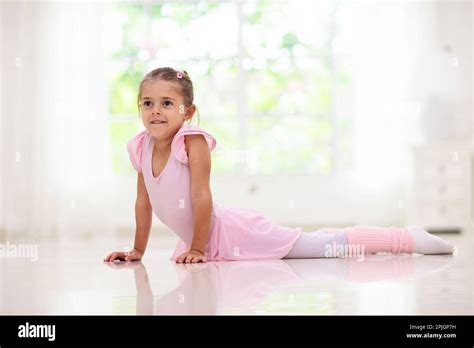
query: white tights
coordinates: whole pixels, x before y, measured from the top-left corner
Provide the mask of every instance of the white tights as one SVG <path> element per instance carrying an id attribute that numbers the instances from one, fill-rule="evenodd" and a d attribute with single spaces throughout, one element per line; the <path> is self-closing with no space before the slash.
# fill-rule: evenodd
<path id="1" fill-rule="evenodd" d="M 301 235 L 293 245 L 292 248 L 287 255 L 282 258 L 321 258 L 325 257 L 326 246 L 328 245 L 333 246 L 334 242 L 337 246 L 341 245 L 344 246 L 347 242 L 346 232 L 342 229 L 323 228 L 316 231 L 302 233 Z"/>

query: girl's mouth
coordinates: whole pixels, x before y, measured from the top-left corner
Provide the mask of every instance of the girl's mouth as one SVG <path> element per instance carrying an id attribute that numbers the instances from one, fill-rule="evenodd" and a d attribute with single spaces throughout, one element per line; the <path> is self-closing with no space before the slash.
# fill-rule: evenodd
<path id="1" fill-rule="evenodd" d="M 153 124 L 163 124 L 168 122 L 165 121 L 153 121 L 149 123 Z"/>

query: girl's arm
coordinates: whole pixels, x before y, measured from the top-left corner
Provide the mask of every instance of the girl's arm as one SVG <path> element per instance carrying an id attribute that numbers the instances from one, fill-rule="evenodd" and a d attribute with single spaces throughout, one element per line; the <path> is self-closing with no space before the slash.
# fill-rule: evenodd
<path id="1" fill-rule="evenodd" d="M 137 197 L 135 205 L 136 230 L 134 248 L 131 252 L 116 251 L 111 253 L 103 259 L 107 262 L 112 262 L 116 260 L 125 261 L 134 261 L 141 260 L 144 254 L 147 244 L 152 222 L 152 209 L 143 179 L 143 174 L 139 172 L 137 182 Z"/>
<path id="2" fill-rule="evenodd" d="M 198 134 L 196 135 L 189 135 L 185 136 L 186 150 L 188 154 L 188 164 L 190 169 L 191 183 L 191 201 L 193 209 L 194 221 L 193 238 L 190 250 L 196 250 L 204 254 L 209 237 L 210 231 L 212 208 L 213 204 L 209 180 L 210 182 L 211 159 L 209 147 L 206 141 L 202 135 Z"/>
<path id="3" fill-rule="evenodd" d="M 146 249 L 147 244 L 149 237 L 152 221 L 152 208 L 147 191 L 145 185 L 143 175 L 142 173 L 138 173 L 137 184 L 137 196 L 135 205 L 135 209 L 136 231 L 135 236 L 134 249 L 138 251 L 143 255 Z"/>

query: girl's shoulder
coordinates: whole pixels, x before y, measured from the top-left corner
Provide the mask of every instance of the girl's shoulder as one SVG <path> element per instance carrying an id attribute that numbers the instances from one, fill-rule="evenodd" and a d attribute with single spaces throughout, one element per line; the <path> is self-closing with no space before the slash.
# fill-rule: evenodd
<path id="1" fill-rule="evenodd" d="M 214 150 L 217 144 L 215 137 L 208 131 L 200 127 L 192 125 L 183 125 L 176 134 L 172 142 L 171 149 L 172 153 L 177 160 L 185 164 L 189 163 L 188 162 L 188 158 L 185 147 L 185 135 L 202 134 L 207 143 L 210 151 Z"/>

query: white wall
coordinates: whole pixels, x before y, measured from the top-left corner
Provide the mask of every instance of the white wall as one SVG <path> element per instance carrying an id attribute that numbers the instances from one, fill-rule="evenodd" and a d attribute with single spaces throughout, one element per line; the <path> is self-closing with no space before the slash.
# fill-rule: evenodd
<path id="1" fill-rule="evenodd" d="M 473 116 L 473 90 L 472 86 L 473 82 L 473 72 L 472 68 L 473 58 L 473 19 L 474 3 L 471 1 L 457 1 L 453 2 L 441 2 L 437 3 L 438 8 L 436 26 L 436 36 L 438 45 L 449 45 L 453 53 L 457 58 L 458 68 L 462 71 L 464 79 L 463 86 L 469 97 L 459 108 L 458 113 L 460 118 L 457 122 L 457 126 L 464 136 L 471 138 L 473 130 L 471 121 Z"/>
<path id="2" fill-rule="evenodd" d="M 473 25 L 474 11 L 474 2 L 470 1 L 462 1 L 446 2 L 444 1 L 437 4 L 438 10 L 436 34 L 439 44 L 447 44 L 451 47 L 453 52 L 457 57 L 458 67 L 462 72 L 464 88 L 468 97 L 464 103 L 460 104 L 457 111 L 456 124 L 458 132 L 463 134 L 472 144 L 472 155 L 471 166 L 474 168 L 474 96 L 473 81 L 474 83 L 473 56 L 473 51 L 474 29 Z M 474 227 L 474 206 L 472 203 L 474 199 L 474 185 L 471 184 L 472 191 L 471 200 L 471 222 Z M 474 183 L 474 171 L 473 169 L 471 183 Z"/>

